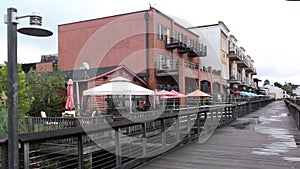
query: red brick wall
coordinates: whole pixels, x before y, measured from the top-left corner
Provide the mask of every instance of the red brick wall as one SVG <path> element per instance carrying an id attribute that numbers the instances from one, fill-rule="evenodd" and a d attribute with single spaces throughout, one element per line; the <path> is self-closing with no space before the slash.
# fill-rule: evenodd
<path id="1" fill-rule="evenodd" d="M 124 64 L 132 70 L 138 72 L 145 67 L 145 27 L 144 12 L 139 12 L 126 15 L 122 15 L 111 17 L 63 25 L 59 25 L 58 30 L 58 48 L 59 52 L 58 67 L 67 70 L 77 69 L 81 66 L 83 62 L 88 62 L 91 68 L 102 67 L 107 66 Z"/>
<path id="2" fill-rule="evenodd" d="M 53 70 L 53 63 L 51 62 L 40 62 L 42 63 L 37 63 L 36 66 L 36 70 L 39 71 L 45 71 L 52 72 Z"/>

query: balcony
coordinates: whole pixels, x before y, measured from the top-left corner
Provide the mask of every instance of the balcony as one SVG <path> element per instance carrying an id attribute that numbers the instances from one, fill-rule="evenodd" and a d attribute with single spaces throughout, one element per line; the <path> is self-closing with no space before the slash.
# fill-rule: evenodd
<path id="1" fill-rule="evenodd" d="M 177 61 L 173 61 L 171 65 L 171 62 L 163 61 L 165 62 L 156 62 L 156 76 L 167 76 L 178 75 L 178 63 Z"/>
<path id="2" fill-rule="evenodd" d="M 245 72 L 248 73 L 253 74 L 251 75 L 256 75 L 256 68 L 249 66 L 251 67 L 245 67 Z"/>
<path id="3" fill-rule="evenodd" d="M 230 80 L 229 78 L 228 83 L 233 84 L 241 84 L 242 80 L 241 74 L 239 73 L 233 73 L 232 75 L 231 73 Z"/>
<path id="4" fill-rule="evenodd" d="M 178 39 L 174 37 L 170 37 L 166 36 L 166 43 L 165 45 L 166 49 L 172 50 L 177 48 L 178 49 L 182 49 L 186 48 L 186 44 L 185 44 L 181 41 Z"/>
<path id="5" fill-rule="evenodd" d="M 242 55 L 239 49 L 237 48 L 232 48 L 229 50 L 228 57 L 230 60 L 234 60 L 241 61 L 242 59 Z"/>
<path id="6" fill-rule="evenodd" d="M 241 60 L 239 60 L 236 62 L 239 68 L 240 67 L 245 67 L 243 68 L 249 67 L 249 62 L 246 58 L 245 55 L 242 55 L 241 58 Z"/>

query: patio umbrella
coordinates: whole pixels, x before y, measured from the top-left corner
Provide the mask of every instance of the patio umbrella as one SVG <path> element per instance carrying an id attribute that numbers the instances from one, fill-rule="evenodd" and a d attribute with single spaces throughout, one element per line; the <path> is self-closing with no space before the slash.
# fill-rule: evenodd
<path id="1" fill-rule="evenodd" d="M 65 107 L 65 109 L 70 110 L 71 110 L 75 108 L 73 96 L 73 83 L 72 79 L 70 79 L 68 80 L 67 91 L 67 99 Z"/>
<path id="2" fill-rule="evenodd" d="M 162 90 L 157 92 L 153 95 L 160 96 L 164 96 L 162 97 L 163 105 L 164 106 L 165 106 L 164 99 L 166 99 L 165 96 L 169 97 L 170 96 L 175 96 L 176 94 L 175 93 L 164 90 Z"/>
<path id="3" fill-rule="evenodd" d="M 164 96 L 163 98 L 169 99 L 173 99 L 173 106 L 175 109 L 175 99 L 177 98 L 181 98 L 186 97 L 186 95 L 178 92 L 174 90 L 169 91 L 175 95 L 171 96 Z"/>
<path id="4" fill-rule="evenodd" d="M 157 92 L 153 95 L 160 96 L 175 96 L 176 94 L 175 93 L 164 90 L 162 90 Z"/>
<path id="5" fill-rule="evenodd" d="M 234 94 L 238 94 L 237 95 L 241 94 L 241 91 L 234 91 L 233 95 Z"/>
<path id="6" fill-rule="evenodd" d="M 197 97 L 198 98 L 197 101 L 197 105 L 199 105 L 199 98 L 208 98 L 212 96 L 206 93 L 201 91 L 201 90 L 198 89 L 194 91 L 188 94 L 187 93 L 187 97 Z"/>
<path id="7" fill-rule="evenodd" d="M 194 91 L 188 94 L 187 93 L 187 97 L 210 97 L 212 96 L 206 93 L 201 91 L 201 90 L 198 89 Z"/>

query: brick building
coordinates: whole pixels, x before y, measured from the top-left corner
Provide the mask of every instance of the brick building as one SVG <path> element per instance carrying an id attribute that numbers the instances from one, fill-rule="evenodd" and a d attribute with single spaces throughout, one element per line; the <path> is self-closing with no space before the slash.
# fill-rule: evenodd
<path id="1" fill-rule="evenodd" d="M 206 47 L 199 42 L 199 36 L 177 23 L 171 18 L 154 8 L 147 10 L 140 11 L 124 14 L 89 20 L 72 23 L 64 24 L 58 26 L 58 60 L 57 65 L 59 69 L 68 70 L 73 70 L 80 69 L 84 63 L 89 65 L 89 68 L 98 68 L 119 65 L 124 65 L 133 72 L 140 78 L 145 81 L 150 89 L 164 89 L 169 90 L 174 89 L 183 93 L 188 93 L 199 88 L 201 79 L 200 74 L 200 57 L 206 56 Z"/>

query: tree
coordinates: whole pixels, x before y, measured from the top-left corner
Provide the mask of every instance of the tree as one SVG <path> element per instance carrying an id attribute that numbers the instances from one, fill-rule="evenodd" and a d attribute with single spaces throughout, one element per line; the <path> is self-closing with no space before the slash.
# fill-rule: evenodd
<path id="1" fill-rule="evenodd" d="M 276 86 L 280 88 L 282 88 L 282 85 L 280 83 L 276 82 L 275 81 L 274 86 Z"/>
<path id="2" fill-rule="evenodd" d="M 25 79 L 25 74 L 21 69 L 21 65 L 18 65 L 18 108 L 19 116 L 23 116 L 27 114 L 33 101 L 34 101 L 34 98 L 29 96 L 28 94 L 30 89 L 28 84 Z M 0 92 L 4 91 L 4 92 L 7 97 L 8 93 L 8 78 L 7 63 L 5 62 L 0 69 Z M 3 108 L 7 108 L 7 99 L 6 101 L 6 106 L 2 107 Z"/>
<path id="3" fill-rule="evenodd" d="M 270 83 L 271 82 L 267 79 L 265 80 L 263 85 L 266 86 L 264 85 L 269 85 Z"/>
<path id="4" fill-rule="evenodd" d="M 298 86 L 299 85 L 295 85 L 291 83 L 288 83 L 284 82 L 286 83 L 282 86 L 282 89 L 286 91 L 288 95 L 289 93 L 290 96 L 294 96 L 295 94 L 293 92 Z"/>
<path id="5" fill-rule="evenodd" d="M 41 111 L 43 111 L 42 110 L 46 112 L 48 116 L 60 116 L 61 106 L 66 100 L 66 82 L 64 77 L 64 73 L 60 71 L 58 71 L 51 73 L 45 71 L 39 72 L 32 70 L 28 73 L 27 80 L 30 85 L 31 85 L 30 96 L 35 98 L 35 99 L 31 106 L 31 110 L 32 114 L 30 115 L 35 115 Z"/>

